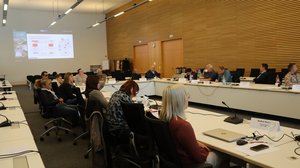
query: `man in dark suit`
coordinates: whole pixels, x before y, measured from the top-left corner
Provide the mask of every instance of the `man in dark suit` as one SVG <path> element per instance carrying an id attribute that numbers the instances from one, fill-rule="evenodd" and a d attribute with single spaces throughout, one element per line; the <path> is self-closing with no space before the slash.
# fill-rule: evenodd
<path id="1" fill-rule="evenodd" d="M 146 72 L 145 76 L 147 79 L 151 79 L 157 77 L 158 77 L 159 79 L 160 75 L 155 69 L 155 67 L 156 66 L 152 65 L 150 70 Z"/>
<path id="2" fill-rule="evenodd" d="M 268 64 L 264 63 L 262 64 L 261 65 L 260 69 L 260 73 L 253 81 L 257 84 L 268 84 L 269 82 L 269 75 L 267 71 L 268 71 Z"/>

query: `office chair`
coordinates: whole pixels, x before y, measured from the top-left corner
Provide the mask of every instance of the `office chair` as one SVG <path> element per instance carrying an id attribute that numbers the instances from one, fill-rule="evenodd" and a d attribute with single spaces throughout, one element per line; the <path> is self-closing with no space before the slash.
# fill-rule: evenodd
<path id="1" fill-rule="evenodd" d="M 167 122 L 158 119 L 150 118 L 149 119 L 149 114 L 146 114 L 145 117 L 146 121 L 149 125 L 152 131 L 153 136 L 156 144 L 158 148 L 158 152 L 156 156 L 157 160 L 157 165 L 162 168 L 168 167 L 169 168 L 183 168 L 183 166 L 178 156 L 174 142 L 169 130 L 169 126 Z M 197 165 L 193 165 L 193 167 L 202 168 L 212 168 L 212 165 L 204 163 Z"/>
<path id="2" fill-rule="evenodd" d="M 62 140 L 58 133 L 61 131 L 65 131 L 65 133 L 72 133 L 75 137 L 76 135 L 73 131 L 68 128 L 63 126 L 64 124 L 70 126 L 72 126 L 72 123 L 62 117 L 57 117 L 44 124 L 44 128 L 47 130 L 41 134 L 40 137 L 40 141 L 44 141 L 44 137 L 45 135 L 49 136 L 50 134 L 50 132 L 55 132 L 55 134 L 57 138 L 58 142 Z M 41 95 L 41 90 L 40 88 L 36 89 L 36 90 L 41 110 L 42 111 L 41 114 L 45 114 L 43 115 L 48 117 L 46 118 L 53 118 L 53 116 L 51 114 L 53 110 L 53 107 L 51 106 L 46 106 L 43 99 Z M 53 125 L 50 127 L 48 126 Z"/>
<path id="3" fill-rule="evenodd" d="M 126 151 L 120 146 L 112 146 L 111 141 L 112 141 L 109 135 L 107 124 L 102 112 L 98 111 L 96 111 L 92 113 L 90 118 L 91 122 L 90 133 L 90 139 L 92 150 L 91 148 L 92 154 L 92 167 L 94 168 L 105 167 L 105 168 L 122 167 L 126 168 L 128 167 L 132 167 L 143 168 L 137 162 L 133 160 L 129 153 Z"/>
<path id="4" fill-rule="evenodd" d="M 135 103 L 122 103 L 121 105 L 125 119 L 130 129 L 130 145 L 132 153 L 141 160 L 143 160 L 143 163 L 149 162 L 153 162 L 154 161 L 155 153 L 153 138 L 150 133 L 150 128 L 147 124 L 145 120 L 145 113 L 143 104 Z"/>
<path id="5" fill-rule="evenodd" d="M 257 77 L 260 73 L 260 69 L 258 68 L 251 68 L 250 77 Z"/>
<path id="6" fill-rule="evenodd" d="M 73 142 L 74 147 L 76 144 L 77 146 L 77 141 L 83 137 L 84 137 L 90 134 L 90 126 L 91 120 L 90 122 L 91 114 L 95 111 L 100 111 L 102 114 L 102 108 L 101 104 L 97 101 L 92 99 L 93 98 L 88 98 L 84 101 L 86 101 L 85 112 L 84 116 L 85 120 L 85 125 L 88 127 L 86 131 L 85 131 L 74 139 Z M 92 149 L 90 145 L 88 148 L 88 149 L 84 155 L 84 158 L 89 158 L 89 153 L 90 153 Z"/>

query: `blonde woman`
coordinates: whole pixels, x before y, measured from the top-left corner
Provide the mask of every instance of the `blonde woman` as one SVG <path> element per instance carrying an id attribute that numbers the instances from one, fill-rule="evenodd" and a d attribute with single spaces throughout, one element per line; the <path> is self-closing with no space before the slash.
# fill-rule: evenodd
<path id="1" fill-rule="evenodd" d="M 186 167 L 195 167 L 195 165 L 203 163 L 209 163 L 216 167 L 220 167 L 219 162 L 220 164 L 219 158 L 216 153 L 211 151 L 207 146 L 196 140 L 195 134 L 193 129 L 190 123 L 186 121 L 184 110 L 188 107 L 188 103 L 189 95 L 186 90 L 184 86 L 180 84 L 175 84 L 177 85 L 172 85 L 167 87 L 163 92 L 162 100 L 163 106 L 159 116 L 163 120 L 169 122 L 170 132 L 174 140 L 178 155 L 181 160 L 182 164 Z"/>

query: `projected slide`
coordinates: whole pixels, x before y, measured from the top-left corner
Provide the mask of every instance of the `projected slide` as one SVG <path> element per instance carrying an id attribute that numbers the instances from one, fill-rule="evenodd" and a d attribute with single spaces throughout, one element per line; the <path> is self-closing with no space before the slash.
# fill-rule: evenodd
<path id="1" fill-rule="evenodd" d="M 49 59 L 70 58 L 74 58 L 73 43 L 73 36 L 70 34 L 27 34 L 28 59 Z"/>
<path id="2" fill-rule="evenodd" d="M 14 45 L 15 55 L 16 58 L 27 58 L 28 53 L 27 48 L 27 41 L 26 32 L 13 32 Z"/>

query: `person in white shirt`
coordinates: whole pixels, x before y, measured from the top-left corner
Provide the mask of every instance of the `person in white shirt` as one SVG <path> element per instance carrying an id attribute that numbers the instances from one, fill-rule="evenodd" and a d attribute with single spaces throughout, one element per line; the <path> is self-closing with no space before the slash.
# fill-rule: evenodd
<path id="1" fill-rule="evenodd" d="M 78 74 L 74 77 L 75 85 L 80 86 L 85 85 L 87 77 L 87 76 L 81 68 L 80 68 L 77 70 Z"/>

